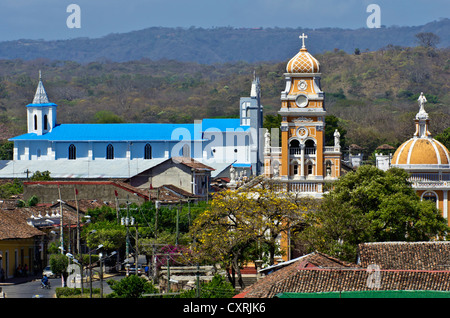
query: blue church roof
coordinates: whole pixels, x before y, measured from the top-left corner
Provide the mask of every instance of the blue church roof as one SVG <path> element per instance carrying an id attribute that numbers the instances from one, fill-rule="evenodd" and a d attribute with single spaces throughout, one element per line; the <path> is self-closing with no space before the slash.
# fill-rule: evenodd
<path id="1" fill-rule="evenodd" d="M 66 141 L 152 141 L 175 140 L 202 140 L 202 132 L 208 129 L 224 131 L 228 129 L 235 130 L 240 127 L 240 119 L 204 119 L 201 124 L 177 124 L 155 123 L 126 123 L 104 124 L 61 124 L 54 127 L 51 132 L 42 135 L 38 135 L 34 133 L 29 133 L 14 137 L 8 140 L 14 141 L 27 140 Z M 242 127 L 247 129 L 247 126 Z"/>
<path id="2" fill-rule="evenodd" d="M 211 130 L 226 132 L 228 130 L 238 130 L 238 128 L 243 129 L 241 130 L 246 130 L 250 127 L 248 126 L 240 126 L 240 119 L 238 118 L 219 118 L 215 119 L 203 119 L 202 124 L 202 131 Z"/>

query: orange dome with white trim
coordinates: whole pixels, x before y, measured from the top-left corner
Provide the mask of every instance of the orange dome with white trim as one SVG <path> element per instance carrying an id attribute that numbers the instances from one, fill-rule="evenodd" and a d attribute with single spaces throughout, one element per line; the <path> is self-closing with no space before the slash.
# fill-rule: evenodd
<path id="1" fill-rule="evenodd" d="M 412 138 L 405 142 L 397 149 L 392 158 L 392 164 L 399 165 L 413 165 L 417 164 L 424 165 L 446 165 L 450 164 L 450 154 L 446 147 L 438 141 L 429 137 L 423 138 Z"/>
<path id="2" fill-rule="evenodd" d="M 418 100 L 420 108 L 415 118 L 416 127 L 416 131 L 413 138 L 410 139 L 403 143 L 395 152 L 391 161 L 393 165 L 450 165 L 450 152 L 443 144 L 431 137 L 431 133 L 428 131 L 429 119 L 424 107 L 426 99 L 422 92 Z"/>
<path id="3" fill-rule="evenodd" d="M 298 37 L 302 39 L 302 47 L 298 53 L 288 62 L 286 69 L 287 73 L 318 73 L 320 70 L 320 65 L 317 59 L 314 58 L 307 50 L 304 43 L 304 39 L 308 37 L 304 34 Z"/>

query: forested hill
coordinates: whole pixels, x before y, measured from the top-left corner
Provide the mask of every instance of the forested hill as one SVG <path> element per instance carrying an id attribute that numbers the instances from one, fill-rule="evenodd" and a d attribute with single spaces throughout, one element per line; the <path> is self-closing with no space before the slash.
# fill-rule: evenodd
<path id="1" fill-rule="evenodd" d="M 0 43 L 0 59 L 20 59 L 29 60 L 39 58 L 47 58 L 53 60 L 69 60 L 81 63 L 106 60 L 118 62 L 137 60 L 144 58 L 155 60 L 165 59 L 203 63 L 207 64 L 240 61 L 250 62 L 265 61 L 282 61 L 294 55 L 299 49 L 300 43 L 298 36 L 303 32 L 308 34 L 307 46 L 309 51 L 314 54 L 332 51 L 336 49 L 352 54 L 357 47 L 361 52 L 378 50 L 389 45 L 398 46 L 417 46 L 415 34 L 423 32 L 431 32 L 439 36 L 440 40 L 438 47 L 450 47 L 450 19 L 443 19 L 422 26 L 400 27 L 392 27 L 350 29 L 328 28 L 315 29 L 301 28 L 268 28 L 240 29 L 229 27 L 225 27 L 206 29 L 193 27 L 189 28 L 172 28 L 154 27 L 132 32 L 119 34 L 113 34 L 100 38 L 80 38 L 68 40 L 47 41 L 41 40 L 25 40 L 9 41 Z"/>
<path id="2" fill-rule="evenodd" d="M 26 128 L 26 105 L 32 101 L 37 86 L 39 70 L 42 70 L 43 82 L 51 102 L 58 104 L 58 123 L 105 122 L 191 123 L 195 120 L 210 117 L 230 117 L 239 115 L 239 97 L 249 96 L 253 72 L 260 78 L 265 115 L 276 115 L 280 107 L 280 94 L 285 85 L 284 73 L 288 59 L 281 62 L 261 62 L 257 63 L 233 62 L 209 65 L 191 62 L 141 60 L 125 62 L 94 62 L 86 64 L 69 61 L 53 61 L 48 59 L 24 60 L 0 60 L 0 140 L 25 132 Z M 440 134 L 450 125 L 450 48 L 438 49 L 422 47 L 392 47 L 360 54 L 348 54 L 341 50 L 315 54 L 321 65 L 322 85 L 326 98 L 325 102 L 328 113 L 339 118 L 339 125 L 347 130 L 346 140 L 348 145 L 354 143 L 371 151 L 386 142 L 396 146 L 414 134 L 414 117 L 418 110 L 417 98 L 422 91 L 426 94 L 428 101 L 426 108 L 431 120 L 430 130 L 433 135 Z"/>

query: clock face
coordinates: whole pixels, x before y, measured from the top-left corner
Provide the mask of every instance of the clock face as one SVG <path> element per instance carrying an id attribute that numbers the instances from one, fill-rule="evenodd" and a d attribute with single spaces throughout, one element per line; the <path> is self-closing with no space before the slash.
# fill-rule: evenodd
<path id="1" fill-rule="evenodd" d="M 297 84 L 298 89 L 302 91 L 306 90 L 307 86 L 307 84 L 305 80 L 301 80 L 300 82 L 299 80 L 298 86 Z"/>
<path id="2" fill-rule="evenodd" d="M 306 95 L 300 94 L 302 95 L 298 95 L 296 99 L 296 103 L 298 107 L 306 107 L 308 104 L 308 99 Z"/>

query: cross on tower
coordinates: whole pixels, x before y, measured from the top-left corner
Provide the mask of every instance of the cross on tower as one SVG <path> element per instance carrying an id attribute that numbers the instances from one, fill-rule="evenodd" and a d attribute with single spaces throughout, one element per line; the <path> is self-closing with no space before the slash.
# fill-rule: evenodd
<path id="1" fill-rule="evenodd" d="M 302 40 L 302 48 L 305 48 L 305 42 L 304 40 L 309 37 L 303 33 L 301 33 L 303 34 L 298 37 Z"/>

